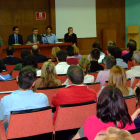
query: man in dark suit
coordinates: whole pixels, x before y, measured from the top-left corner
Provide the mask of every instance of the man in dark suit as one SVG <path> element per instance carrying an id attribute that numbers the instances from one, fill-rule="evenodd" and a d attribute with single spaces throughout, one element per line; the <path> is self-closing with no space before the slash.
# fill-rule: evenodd
<path id="1" fill-rule="evenodd" d="M 21 59 L 13 56 L 15 49 L 13 46 L 9 46 L 6 48 L 7 56 L 7 57 L 3 59 L 4 64 L 11 65 L 17 65 L 15 64 L 20 63 L 21 60 L 19 60 Z"/>
<path id="2" fill-rule="evenodd" d="M 18 34 L 19 33 L 19 29 L 16 25 L 14 28 L 13 26 L 13 34 L 9 36 L 8 43 L 8 45 L 17 44 L 23 44 L 23 42 L 22 35 Z"/>
<path id="3" fill-rule="evenodd" d="M 32 33 L 33 31 L 33 34 L 28 36 L 27 40 L 26 41 L 27 44 L 34 43 L 38 44 L 41 43 L 42 43 L 41 37 L 42 36 L 38 35 L 38 29 L 37 28 L 33 28 Z"/>
<path id="4" fill-rule="evenodd" d="M 41 63 L 47 61 L 47 57 L 43 55 L 39 54 L 39 50 L 40 52 L 38 45 L 34 45 L 33 44 L 32 49 L 31 51 L 36 58 L 38 63 Z"/>

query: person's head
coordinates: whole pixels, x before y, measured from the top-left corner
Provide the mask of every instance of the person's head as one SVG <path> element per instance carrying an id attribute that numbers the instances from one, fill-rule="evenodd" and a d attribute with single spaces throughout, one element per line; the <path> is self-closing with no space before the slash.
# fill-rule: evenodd
<path id="1" fill-rule="evenodd" d="M 113 41 L 108 41 L 108 45 L 112 45 L 116 46 L 116 43 Z"/>
<path id="2" fill-rule="evenodd" d="M 66 62 L 67 54 L 65 51 L 61 50 L 59 50 L 56 54 L 56 58 L 58 62 Z"/>
<path id="3" fill-rule="evenodd" d="M 132 39 L 128 40 L 131 41 L 135 43 L 137 49 L 137 42 L 134 40 Z"/>
<path id="4" fill-rule="evenodd" d="M 103 62 L 104 64 L 107 69 L 111 69 L 115 64 L 116 66 L 116 59 L 114 57 L 110 56 L 105 56 L 105 59 L 104 57 Z"/>
<path id="5" fill-rule="evenodd" d="M 91 63 L 90 62 L 87 58 L 83 58 L 79 60 L 79 65 L 83 70 L 85 76 L 88 72 L 90 68 Z"/>
<path id="6" fill-rule="evenodd" d="M 137 98 L 136 107 L 139 105 L 140 107 L 140 87 L 137 87 L 135 91 L 136 97 Z"/>
<path id="7" fill-rule="evenodd" d="M 121 58 L 122 52 L 120 48 L 118 47 L 113 47 L 112 57 L 113 56 L 115 58 Z"/>
<path id="8" fill-rule="evenodd" d="M 98 48 L 101 52 L 102 50 L 102 49 L 99 42 L 94 42 L 92 46 L 94 48 Z"/>
<path id="9" fill-rule="evenodd" d="M 74 50 L 73 46 L 69 46 L 71 45 L 67 46 L 66 45 L 66 50 L 67 56 L 74 56 Z"/>
<path id="10" fill-rule="evenodd" d="M 128 51 L 132 52 L 136 50 L 136 43 L 133 42 L 135 41 L 130 41 L 127 43 L 127 47 Z"/>
<path id="11" fill-rule="evenodd" d="M 4 67 L 5 67 L 3 62 L 1 58 L 0 61 L 0 73 L 3 71 Z"/>
<path id="12" fill-rule="evenodd" d="M 13 29 L 14 34 L 18 35 L 17 34 L 19 33 L 19 29 L 18 26 L 14 26 Z"/>
<path id="13" fill-rule="evenodd" d="M 33 86 L 34 86 L 36 78 L 36 70 L 31 66 L 25 66 L 27 67 L 23 67 L 20 72 L 18 78 L 18 84 L 21 89 L 25 90 L 29 89 Z"/>
<path id="14" fill-rule="evenodd" d="M 116 65 L 112 67 L 110 71 L 108 85 L 110 85 L 119 88 L 123 95 L 129 96 L 127 95 L 129 95 L 129 91 L 126 85 L 126 83 L 127 79 L 125 70 L 120 66 Z"/>
<path id="15" fill-rule="evenodd" d="M 113 51 L 115 47 L 113 44 L 109 44 L 107 47 L 107 55 L 112 55 L 113 53 Z"/>
<path id="16" fill-rule="evenodd" d="M 109 85 L 104 88 L 99 96 L 97 104 L 97 116 L 101 121 L 105 123 L 112 122 L 117 126 L 117 122 L 121 122 L 121 124 L 120 128 L 124 128 L 128 122 L 130 124 L 132 123 L 131 118 L 128 112 L 128 109 L 122 94 L 120 90 L 117 88 L 110 85 Z"/>
<path id="17" fill-rule="evenodd" d="M 134 51 L 133 54 L 132 58 L 132 62 L 133 66 L 140 65 L 140 51 Z"/>
<path id="18" fill-rule="evenodd" d="M 100 57 L 100 50 L 97 48 L 95 48 L 91 50 L 90 55 L 91 59 L 97 61 L 98 61 L 98 60 Z"/>
<path id="19" fill-rule="evenodd" d="M 39 50 L 39 49 L 38 45 L 33 45 L 31 49 L 32 53 L 34 54 L 38 54 Z"/>
<path id="20" fill-rule="evenodd" d="M 70 65 L 68 69 L 67 74 L 68 80 L 70 84 L 74 84 L 78 85 L 83 84 L 84 76 L 83 71 L 81 67 L 77 65 Z"/>
<path id="21" fill-rule="evenodd" d="M 23 49 L 21 52 L 21 55 L 22 61 L 26 56 L 31 54 L 29 50 L 27 49 Z"/>
<path id="22" fill-rule="evenodd" d="M 73 45 L 74 51 L 74 55 L 79 55 L 79 48 L 77 46 Z"/>
<path id="23" fill-rule="evenodd" d="M 15 48 L 12 46 L 8 46 L 6 49 L 7 55 L 13 55 L 14 54 Z"/>
<path id="24" fill-rule="evenodd" d="M 73 28 L 71 27 L 68 28 L 68 33 L 71 33 L 69 32 L 73 33 Z"/>
<path id="25" fill-rule="evenodd" d="M 38 29 L 37 28 L 33 28 L 32 31 L 34 36 L 35 34 L 35 36 L 38 35 Z"/>
<path id="26" fill-rule="evenodd" d="M 28 55 L 25 57 L 24 58 L 22 62 L 23 67 L 27 66 L 31 66 L 35 68 L 39 67 L 38 66 L 37 61 L 34 55 Z"/>
<path id="27" fill-rule="evenodd" d="M 56 54 L 60 49 L 60 48 L 56 46 L 57 47 L 53 47 L 52 50 L 52 58 L 56 59 Z"/>
<path id="28" fill-rule="evenodd" d="M 52 27 L 51 26 L 47 26 L 46 29 L 47 34 L 51 34 L 52 30 Z"/>

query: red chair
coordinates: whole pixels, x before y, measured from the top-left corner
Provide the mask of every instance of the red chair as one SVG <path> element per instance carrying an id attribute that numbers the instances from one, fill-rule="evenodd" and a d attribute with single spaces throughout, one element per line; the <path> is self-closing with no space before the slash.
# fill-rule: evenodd
<path id="1" fill-rule="evenodd" d="M 41 68 L 43 64 L 44 63 L 38 63 L 38 66 Z"/>
<path id="2" fill-rule="evenodd" d="M 129 61 L 127 62 L 129 71 L 131 68 L 132 66 L 133 68 L 132 61 Z"/>
<path id="3" fill-rule="evenodd" d="M 57 75 L 57 79 L 58 79 L 62 82 L 60 83 L 64 83 L 66 81 L 67 77 L 67 75 L 65 74 L 61 74 L 63 75 Z"/>
<path id="4" fill-rule="evenodd" d="M 13 70 L 11 76 L 13 77 L 11 78 L 16 78 L 19 74 L 20 71 L 18 70 Z"/>
<path id="5" fill-rule="evenodd" d="M 1 74 L 4 75 L 10 74 L 7 72 L 9 71 L 2 71 Z"/>
<path id="6" fill-rule="evenodd" d="M 6 68 L 9 74 L 10 74 L 12 70 L 13 70 L 16 65 L 6 65 Z"/>
<path id="7" fill-rule="evenodd" d="M 132 84 L 132 89 L 134 89 L 136 85 L 140 80 L 140 77 L 135 77 Z"/>
<path id="8" fill-rule="evenodd" d="M 135 128 L 137 129 L 129 130 L 129 131 L 136 140 L 139 140 L 140 138 L 140 128 Z"/>
<path id="9" fill-rule="evenodd" d="M 0 101 L 4 96 L 9 95 L 13 92 L 0 92 Z"/>
<path id="10" fill-rule="evenodd" d="M 57 62 L 52 62 L 56 65 L 59 63 Z"/>
<path id="11" fill-rule="evenodd" d="M 94 80 L 95 82 L 98 74 L 98 72 L 93 72 L 95 73 L 89 73 L 89 75 L 93 75 L 94 76 Z"/>
<path id="12" fill-rule="evenodd" d="M 75 104 L 61 105 L 59 106 L 57 115 L 54 127 L 55 131 L 55 140 L 67 140 L 72 134 L 76 134 L 77 130 L 83 125 L 86 119 L 92 115 L 95 115 L 96 113 L 96 105 L 95 101 L 92 101 L 88 102 Z"/>

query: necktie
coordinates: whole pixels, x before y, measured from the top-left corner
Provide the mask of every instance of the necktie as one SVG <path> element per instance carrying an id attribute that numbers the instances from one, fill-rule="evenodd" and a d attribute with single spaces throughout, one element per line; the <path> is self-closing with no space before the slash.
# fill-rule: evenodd
<path id="1" fill-rule="evenodd" d="M 18 44 L 18 39 L 16 34 L 16 42 L 14 43 Z"/>
<path id="2" fill-rule="evenodd" d="M 36 42 L 36 37 L 35 35 L 34 42 L 35 44 Z"/>

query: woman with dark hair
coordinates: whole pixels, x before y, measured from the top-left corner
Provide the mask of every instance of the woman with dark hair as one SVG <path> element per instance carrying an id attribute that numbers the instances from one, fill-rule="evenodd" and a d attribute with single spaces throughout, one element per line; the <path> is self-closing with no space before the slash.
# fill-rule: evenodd
<path id="1" fill-rule="evenodd" d="M 90 117 L 85 121 L 84 126 L 81 127 L 78 132 L 72 140 L 77 139 L 84 136 L 88 138 L 88 140 L 93 140 L 98 133 L 102 130 L 106 130 L 109 127 L 116 127 L 121 129 L 128 130 L 135 129 L 135 126 L 131 119 L 130 115 L 129 115 L 127 106 L 120 90 L 118 88 L 108 85 L 110 86 L 106 86 L 102 91 L 98 99 L 97 106 L 97 114 Z"/>

